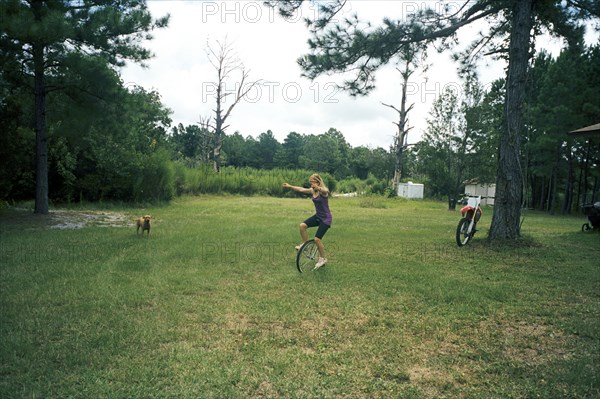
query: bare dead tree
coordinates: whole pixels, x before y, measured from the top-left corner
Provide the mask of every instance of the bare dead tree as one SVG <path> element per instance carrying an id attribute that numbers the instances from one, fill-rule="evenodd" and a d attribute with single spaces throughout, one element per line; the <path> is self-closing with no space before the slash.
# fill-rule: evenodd
<path id="1" fill-rule="evenodd" d="M 401 178 L 402 172 L 403 151 L 407 146 L 407 136 L 412 127 L 408 127 L 408 113 L 414 108 L 414 103 L 407 108 L 406 106 L 407 100 L 407 85 L 410 74 L 405 73 L 408 69 L 408 63 L 404 72 L 397 68 L 395 68 L 401 72 L 403 78 L 401 104 L 399 109 L 393 105 L 382 103 L 385 106 L 394 109 L 398 114 L 398 122 L 393 122 L 397 127 L 397 132 L 394 139 L 393 150 L 395 157 L 393 184 L 394 189 L 396 193 Z"/>
<path id="2" fill-rule="evenodd" d="M 201 126 L 207 129 L 212 135 L 214 170 L 219 173 L 221 166 L 221 150 L 227 127 L 226 122 L 230 116 L 233 109 L 256 86 L 260 84 L 260 80 L 254 81 L 248 81 L 250 71 L 245 69 L 245 67 L 225 38 L 223 41 L 216 41 L 216 46 L 207 43 L 206 53 L 209 61 L 217 73 L 217 80 L 215 83 L 215 98 L 216 106 L 214 110 L 214 118 L 201 119 Z M 238 80 L 231 83 L 234 74 L 239 74 Z M 226 86 L 229 82 L 229 88 L 232 84 L 236 89 L 229 91 Z M 226 109 L 225 103 L 228 101 L 232 101 Z"/>
<path id="3" fill-rule="evenodd" d="M 214 127 L 211 123 L 211 117 L 201 117 L 198 123 L 200 127 L 201 139 L 200 147 L 201 149 L 201 157 L 200 161 L 205 164 L 208 164 L 210 161 L 210 156 L 214 149 Z"/>
<path id="4" fill-rule="evenodd" d="M 414 107 L 414 103 L 407 107 L 407 90 L 409 79 L 414 72 L 419 67 L 426 71 L 429 66 L 425 63 L 426 55 L 426 48 L 415 44 L 409 44 L 404 47 L 400 55 L 400 62 L 403 63 L 403 68 L 395 67 L 402 77 L 400 108 L 390 104 L 382 103 L 382 105 L 391 108 L 397 112 L 398 116 L 398 122 L 393 122 L 397 127 L 397 132 L 394 138 L 394 143 L 392 149 L 395 155 L 395 162 L 393 182 L 393 186 L 396 193 L 402 174 L 402 164 L 404 151 L 408 146 L 407 142 L 408 132 L 413 128 L 408 126 L 408 114 Z"/>

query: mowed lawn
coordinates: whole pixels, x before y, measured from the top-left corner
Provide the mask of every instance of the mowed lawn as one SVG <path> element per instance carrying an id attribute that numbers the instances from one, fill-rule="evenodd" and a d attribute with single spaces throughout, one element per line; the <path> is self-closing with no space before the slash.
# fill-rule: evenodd
<path id="1" fill-rule="evenodd" d="M 0 398 L 306 398 L 599 398 L 600 390 L 600 233 L 581 232 L 584 216 L 562 217 L 526 211 L 523 227 L 524 245 L 496 247 L 485 242 L 493 211 L 486 210 L 478 234 L 467 247 L 457 248 L 454 232 L 460 216 L 441 202 L 393 200 L 377 198 L 333 198 L 330 203 L 335 222 L 324 239 L 330 263 L 321 270 L 303 274 L 296 272 L 294 246 L 299 242 L 298 224 L 313 212 L 311 200 L 259 197 L 211 196 L 178 199 L 168 206 L 142 209 L 111 209 L 106 215 L 126 215 L 112 226 L 92 223 L 77 229 L 50 228 L 61 216 L 75 218 L 100 212 L 96 209 L 55 213 L 52 219 L 16 210 L 4 210 L 0 215 Z M 133 218 L 147 213 L 154 217 L 149 238 L 136 236 Z"/>

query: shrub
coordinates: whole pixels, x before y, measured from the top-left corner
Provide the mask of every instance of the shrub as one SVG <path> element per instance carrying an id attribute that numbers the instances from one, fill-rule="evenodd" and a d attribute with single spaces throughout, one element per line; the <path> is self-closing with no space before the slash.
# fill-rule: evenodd
<path id="1" fill-rule="evenodd" d="M 136 202 L 149 200 L 156 201 L 169 201 L 175 196 L 175 171 L 176 169 L 174 164 L 170 159 L 169 153 L 165 150 L 159 150 L 151 154 L 143 156 L 143 161 L 140 168 L 134 177 L 133 192 L 133 197 Z"/>
<path id="2" fill-rule="evenodd" d="M 368 178 L 363 180 L 355 177 L 342 180 L 339 183 L 339 191 L 343 193 L 353 193 L 355 192 L 361 195 L 364 194 L 375 194 L 382 195 L 386 194 L 386 189 L 390 186 L 386 180 L 380 180 L 371 174 L 369 174 Z"/>

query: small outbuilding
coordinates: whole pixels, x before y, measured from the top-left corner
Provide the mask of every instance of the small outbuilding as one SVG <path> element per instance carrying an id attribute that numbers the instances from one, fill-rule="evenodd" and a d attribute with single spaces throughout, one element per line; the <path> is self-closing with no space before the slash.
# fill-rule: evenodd
<path id="1" fill-rule="evenodd" d="M 486 197 L 495 197 L 495 183 L 481 183 L 477 181 L 469 181 L 465 183 L 465 195 L 479 196 Z M 482 198 L 481 205 L 494 205 L 494 198 Z"/>
<path id="2" fill-rule="evenodd" d="M 424 195 L 424 185 L 417 183 L 410 182 L 406 183 L 401 183 L 398 185 L 397 194 L 400 198 L 401 197 L 412 199 L 423 199 Z"/>

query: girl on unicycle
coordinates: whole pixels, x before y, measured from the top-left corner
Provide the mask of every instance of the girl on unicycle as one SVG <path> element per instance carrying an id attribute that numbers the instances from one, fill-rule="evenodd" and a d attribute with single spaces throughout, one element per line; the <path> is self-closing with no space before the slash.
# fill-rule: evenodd
<path id="1" fill-rule="evenodd" d="M 307 229 L 311 227 L 318 227 L 314 240 L 319 252 L 319 258 L 315 266 L 316 270 L 327 263 L 324 248 L 322 241 L 323 237 L 332 224 L 332 216 L 328 205 L 329 191 L 325 185 L 322 178 L 319 174 L 314 174 L 309 177 L 310 188 L 294 186 L 287 183 L 283 183 L 283 187 L 288 188 L 300 193 L 311 194 L 316 213 L 312 216 L 300 224 L 300 233 L 303 243 L 295 247 L 298 251 L 302 245 L 308 241 L 308 236 Z"/>

